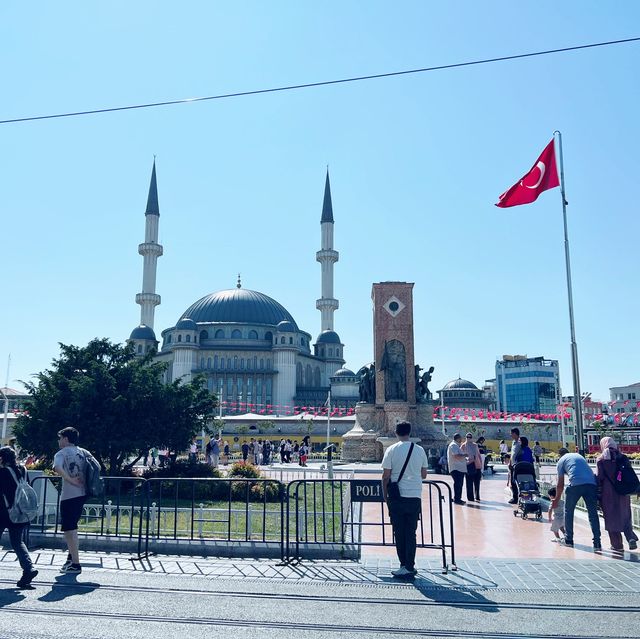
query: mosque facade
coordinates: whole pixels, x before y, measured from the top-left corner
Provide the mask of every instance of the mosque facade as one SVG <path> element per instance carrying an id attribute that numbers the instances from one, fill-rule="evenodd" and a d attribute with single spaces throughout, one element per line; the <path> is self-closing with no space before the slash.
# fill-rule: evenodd
<path id="1" fill-rule="evenodd" d="M 157 350 L 156 359 L 167 363 L 167 382 L 179 379 L 187 381 L 199 373 L 205 376 L 209 390 L 217 394 L 229 411 L 238 413 L 285 414 L 308 407 L 325 405 L 330 390 L 332 406 L 350 408 L 358 401 L 358 383 L 355 373 L 345 367 L 344 346 L 334 328 L 334 314 L 340 304 L 334 296 L 334 265 L 340 257 L 334 246 L 334 220 L 329 175 L 327 171 L 320 225 L 320 249 L 315 256 L 321 267 L 321 296 L 315 303 L 321 315 L 321 330 L 316 339 L 299 327 L 291 313 L 273 298 L 263 293 L 243 288 L 239 277 L 235 288 L 211 293 L 192 303 L 172 326 L 161 331 L 161 339 L 157 340 L 154 328 L 154 311 L 162 299 L 156 292 L 157 259 L 163 254 L 163 247 L 158 243 L 159 211 L 156 170 L 154 161 L 145 215 L 145 239 L 137 250 L 143 257 L 143 291 L 135 296 L 140 308 L 140 323 L 127 339 L 139 356 Z"/>

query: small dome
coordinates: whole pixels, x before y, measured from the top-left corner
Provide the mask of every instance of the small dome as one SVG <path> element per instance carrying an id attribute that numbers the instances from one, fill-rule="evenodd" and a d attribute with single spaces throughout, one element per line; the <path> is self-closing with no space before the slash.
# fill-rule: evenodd
<path id="1" fill-rule="evenodd" d="M 476 385 L 469 381 L 461 378 L 458 378 L 447 383 L 443 388 L 443 390 L 461 389 L 472 390 L 479 390 Z"/>
<path id="2" fill-rule="evenodd" d="M 130 339 L 143 340 L 149 340 L 156 341 L 156 337 L 154 331 L 149 327 L 143 324 L 141 324 L 133 330 L 130 336 Z"/>
<path id="3" fill-rule="evenodd" d="M 331 376 L 334 377 L 355 377 L 355 373 L 349 369 L 345 368 L 340 368 Z"/>
<path id="4" fill-rule="evenodd" d="M 197 330 L 197 325 L 194 321 L 189 318 L 180 319 L 175 328 L 178 330 L 193 330 L 193 331 Z"/>
<path id="5" fill-rule="evenodd" d="M 317 344 L 340 344 L 341 342 L 340 338 L 337 333 L 331 330 L 324 330 L 319 336 L 317 340 Z"/>
<path id="6" fill-rule="evenodd" d="M 285 320 L 281 321 L 277 324 L 277 331 L 282 332 L 296 332 L 297 329 L 294 326 L 290 321 Z"/>

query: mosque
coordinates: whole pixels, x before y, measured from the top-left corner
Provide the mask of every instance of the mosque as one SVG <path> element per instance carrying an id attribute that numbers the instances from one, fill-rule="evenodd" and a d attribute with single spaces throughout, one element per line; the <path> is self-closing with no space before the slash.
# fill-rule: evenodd
<path id="1" fill-rule="evenodd" d="M 358 399 L 358 383 L 355 373 L 345 367 L 344 346 L 334 328 L 334 313 L 340 304 L 333 294 L 333 267 L 340 257 L 333 245 L 334 221 L 329 175 L 327 170 L 320 226 L 320 249 L 315 256 L 321 267 L 321 297 L 315 303 L 321 314 L 321 330 L 314 343 L 311 334 L 300 329 L 292 314 L 273 298 L 263 293 L 243 288 L 239 276 L 236 288 L 214 292 L 196 301 L 187 308 L 174 325 L 161 331 L 161 347 L 154 331 L 154 310 L 162 299 L 156 292 L 157 259 L 163 254 L 163 247 L 158 242 L 159 210 L 155 162 L 154 161 L 145 214 L 145 239 L 137 250 L 143 257 L 143 291 L 135 296 L 141 308 L 140 325 L 133 330 L 128 340 L 139 356 L 157 349 L 156 360 L 168 363 L 166 382 L 181 379 L 187 381 L 197 374 L 205 375 L 209 391 L 217 393 L 229 411 L 268 414 L 289 413 L 310 406 L 324 406 L 330 390 L 332 407 L 354 407 Z"/>

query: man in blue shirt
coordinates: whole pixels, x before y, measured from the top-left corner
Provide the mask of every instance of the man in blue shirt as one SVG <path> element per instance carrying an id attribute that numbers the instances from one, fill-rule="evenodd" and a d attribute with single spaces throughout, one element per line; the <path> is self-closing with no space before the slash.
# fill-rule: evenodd
<path id="1" fill-rule="evenodd" d="M 563 490 L 566 490 L 565 509 L 565 545 L 573 547 L 574 543 L 573 526 L 575 506 L 581 497 L 584 501 L 588 512 L 588 516 L 593 536 L 593 544 L 594 550 L 601 550 L 601 534 L 597 508 L 597 492 L 595 475 L 584 458 L 579 453 L 569 453 L 566 448 L 561 448 L 559 452 L 560 458 L 557 465 L 557 471 L 558 477 L 557 481 L 556 496 L 552 502 L 552 508 L 556 507 L 561 498 Z M 568 485 L 565 489 L 565 474 L 568 478 Z"/>

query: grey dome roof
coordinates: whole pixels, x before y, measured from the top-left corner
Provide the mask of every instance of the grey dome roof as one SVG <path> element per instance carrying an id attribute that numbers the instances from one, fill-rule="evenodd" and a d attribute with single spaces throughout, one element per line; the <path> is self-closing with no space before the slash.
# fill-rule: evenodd
<path id="1" fill-rule="evenodd" d="M 183 316 L 177 323 L 175 328 L 178 330 L 193 330 L 193 331 L 197 330 L 197 325 L 195 321 L 188 317 Z"/>
<path id="2" fill-rule="evenodd" d="M 458 377 L 458 379 L 449 382 L 444 386 L 443 390 L 460 389 L 475 390 L 479 390 L 477 386 L 471 382 Z"/>
<path id="3" fill-rule="evenodd" d="M 329 344 L 340 344 L 341 342 L 340 338 L 337 333 L 331 330 L 324 330 L 319 336 L 317 340 L 318 344 L 322 343 Z"/>
<path id="4" fill-rule="evenodd" d="M 349 369 L 345 368 L 340 368 L 330 377 L 354 377 L 356 376 L 354 372 Z"/>
<path id="5" fill-rule="evenodd" d="M 294 332 L 297 330 L 291 322 L 286 320 L 282 320 L 284 321 L 279 322 L 277 326 L 277 330 L 280 332 Z"/>
<path id="6" fill-rule="evenodd" d="M 130 339 L 147 340 L 151 340 L 156 341 L 156 337 L 154 331 L 149 327 L 143 324 L 141 324 L 133 330 L 130 336 Z"/>
<path id="7" fill-rule="evenodd" d="M 242 288 L 234 288 L 213 293 L 202 298 L 190 306 L 180 318 L 190 318 L 198 323 L 209 322 L 221 322 L 274 325 L 284 320 L 290 322 L 298 330 L 296 322 L 287 310 L 275 300 L 262 293 Z"/>

